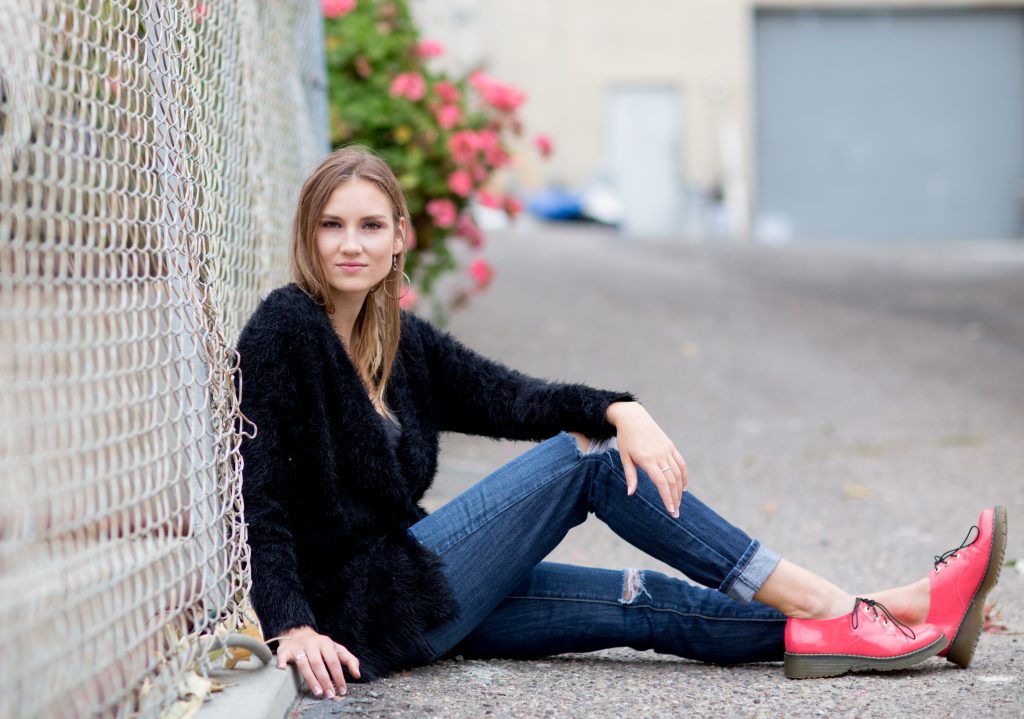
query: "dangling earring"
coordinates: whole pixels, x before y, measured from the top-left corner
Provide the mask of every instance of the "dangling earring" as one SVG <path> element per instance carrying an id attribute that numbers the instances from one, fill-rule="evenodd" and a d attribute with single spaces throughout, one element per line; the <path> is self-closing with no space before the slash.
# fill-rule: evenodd
<path id="1" fill-rule="evenodd" d="M 397 281 L 401 284 L 404 280 L 405 291 L 398 295 L 397 297 L 388 291 L 387 282 L 388 278 L 386 277 L 383 281 L 384 294 L 391 298 L 401 299 L 406 295 L 411 287 L 411 278 L 403 271 Z M 392 272 L 398 272 L 398 254 L 393 255 Z"/>

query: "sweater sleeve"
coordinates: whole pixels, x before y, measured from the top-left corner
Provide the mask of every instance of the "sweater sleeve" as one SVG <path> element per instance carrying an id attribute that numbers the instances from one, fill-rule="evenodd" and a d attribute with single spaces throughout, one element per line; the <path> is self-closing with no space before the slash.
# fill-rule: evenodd
<path id="1" fill-rule="evenodd" d="M 541 440 L 563 431 L 578 431 L 591 438 L 606 438 L 614 435 L 616 429 L 604 418 L 608 405 L 619 401 L 637 401 L 631 393 L 600 390 L 585 385 L 551 382 L 526 375 L 480 355 L 468 348 L 451 335 L 410 314 L 403 329 L 415 331 L 423 344 L 441 430 L 511 439 Z"/>
<path id="2" fill-rule="evenodd" d="M 256 320 L 246 327 L 239 341 L 241 411 L 256 427 L 255 436 L 243 438 L 241 449 L 243 464 L 243 481 L 242 490 L 249 546 L 252 581 L 251 601 L 267 638 L 277 637 L 286 630 L 303 625 L 317 627 L 300 579 L 295 545 L 291 530 L 292 520 L 289 514 L 290 494 L 294 485 L 294 459 L 300 447 L 290 431 L 296 424 L 298 393 L 287 340 L 283 333 Z"/>

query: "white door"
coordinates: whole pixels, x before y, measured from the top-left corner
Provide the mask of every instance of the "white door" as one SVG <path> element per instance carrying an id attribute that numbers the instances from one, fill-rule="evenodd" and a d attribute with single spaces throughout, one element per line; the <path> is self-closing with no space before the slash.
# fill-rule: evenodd
<path id="1" fill-rule="evenodd" d="M 622 231 L 629 236 L 663 237 L 679 233 L 680 207 L 679 139 L 680 134 L 678 93 L 671 87 L 624 87 L 613 89 L 608 95 L 606 115 L 606 141 L 607 163 L 611 180 L 623 205 Z"/>

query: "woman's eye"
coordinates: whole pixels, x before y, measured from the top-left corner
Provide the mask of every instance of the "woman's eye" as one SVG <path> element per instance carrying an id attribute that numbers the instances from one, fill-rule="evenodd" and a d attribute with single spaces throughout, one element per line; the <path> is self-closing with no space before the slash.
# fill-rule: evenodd
<path id="1" fill-rule="evenodd" d="M 382 228 L 382 224 L 375 222 L 369 222 L 364 225 L 365 229 L 373 230 L 377 230 Z"/>
<path id="2" fill-rule="evenodd" d="M 321 226 L 325 228 L 335 228 L 340 227 L 340 224 L 334 221 L 324 221 Z"/>

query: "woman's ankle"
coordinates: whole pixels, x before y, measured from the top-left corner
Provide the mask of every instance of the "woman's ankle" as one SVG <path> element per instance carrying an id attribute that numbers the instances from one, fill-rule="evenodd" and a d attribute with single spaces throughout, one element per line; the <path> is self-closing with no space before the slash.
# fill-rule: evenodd
<path id="1" fill-rule="evenodd" d="M 850 613 L 856 598 L 831 585 L 822 588 L 817 592 L 809 594 L 800 604 L 790 616 L 794 618 L 817 620 L 824 620 L 839 617 Z"/>
<path id="2" fill-rule="evenodd" d="M 789 617 L 799 619 L 828 619 L 848 614 L 852 609 L 854 598 L 826 580 L 811 572 L 783 559 L 755 595 L 754 598 L 777 609 Z"/>

